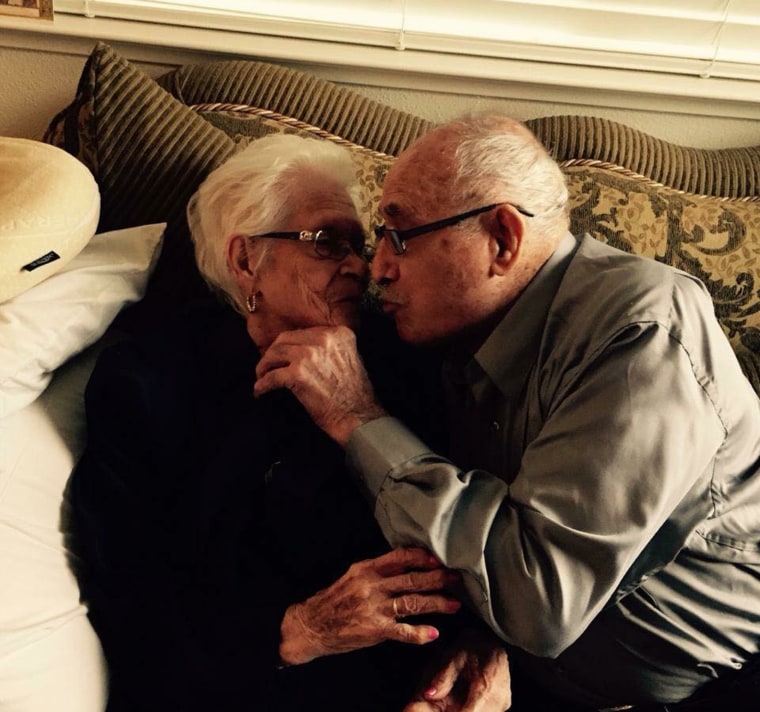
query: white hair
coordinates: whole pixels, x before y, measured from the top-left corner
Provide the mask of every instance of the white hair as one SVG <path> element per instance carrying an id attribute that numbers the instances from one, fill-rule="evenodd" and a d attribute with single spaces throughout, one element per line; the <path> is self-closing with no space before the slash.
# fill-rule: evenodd
<path id="1" fill-rule="evenodd" d="M 448 125 L 455 130 L 458 138 L 455 159 L 455 195 L 465 206 L 476 199 L 484 201 L 507 200 L 534 214 L 530 220 L 531 226 L 539 233 L 556 233 L 558 226 L 566 230 L 568 226 L 568 192 L 563 174 L 558 165 L 535 135 L 520 122 L 501 115 L 467 116 Z"/>
<path id="2" fill-rule="evenodd" d="M 361 206 L 355 166 L 348 150 L 326 140 L 279 134 L 257 139 L 211 172 L 190 199 L 187 209 L 187 217 L 199 271 L 211 288 L 236 307 L 241 309 L 237 283 L 227 261 L 227 244 L 234 235 L 256 235 L 277 230 L 297 207 L 296 200 L 300 181 L 313 181 L 316 174 L 333 179 L 345 188 L 360 214 Z M 269 247 L 267 240 L 251 241 L 256 258 L 254 273 L 264 266 Z"/>

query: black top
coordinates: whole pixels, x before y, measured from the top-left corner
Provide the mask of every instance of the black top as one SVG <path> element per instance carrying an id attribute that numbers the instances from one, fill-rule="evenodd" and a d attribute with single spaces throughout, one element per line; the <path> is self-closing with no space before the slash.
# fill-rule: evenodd
<path id="1" fill-rule="evenodd" d="M 304 665 L 278 669 L 279 626 L 286 608 L 334 582 L 351 563 L 389 550 L 368 508 L 345 471 L 343 450 L 314 426 L 301 406 L 286 390 L 255 399 L 252 394 L 258 352 L 247 335 L 243 319 L 223 306 L 193 309 L 162 330 L 114 346 L 101 354 L 86 391 L 88 445 L 69 486 L 83 566 L 80 577 L 91 620 L 103 643 L 111 677 L 109 712 L 247 710 L 400 710 L 420 677 L 425 659 L 440 643 L 420 647 L 387 643 L 363 651 L 326 657 Z M 369 372 L 387 408 L 422 431 L 434 392 L 426 375 L 435 373 L 396 340 L 391 328 L 369 316 L 359 338 Z"/>

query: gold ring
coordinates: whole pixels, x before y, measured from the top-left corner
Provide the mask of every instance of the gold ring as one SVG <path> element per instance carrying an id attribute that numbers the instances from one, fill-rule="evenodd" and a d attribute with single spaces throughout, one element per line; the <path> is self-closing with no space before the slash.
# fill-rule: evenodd
<path id="1" fill-rule="evenodd" d="M 392 606 L 394 617 L 395 618 L 399 618 L 398 603 L 398 599 L 393 597 L 392 602 Z"/>

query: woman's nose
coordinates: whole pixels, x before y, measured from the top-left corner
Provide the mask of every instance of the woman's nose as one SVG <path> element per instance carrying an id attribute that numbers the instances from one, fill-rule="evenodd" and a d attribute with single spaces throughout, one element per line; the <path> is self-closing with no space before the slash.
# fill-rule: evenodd
<path id="1" fill-rule="evenodd" d="M 369 269 L 368 263 L 364 257 L 351 250 L 340 262 L 340 270 L 342 274 L 349 274 L 357 276 L 363 279 L 367 277 Z"/>

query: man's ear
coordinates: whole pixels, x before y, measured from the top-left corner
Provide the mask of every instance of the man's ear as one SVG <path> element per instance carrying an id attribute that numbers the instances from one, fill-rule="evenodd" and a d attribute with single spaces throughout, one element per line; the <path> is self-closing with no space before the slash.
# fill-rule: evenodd
<path id="1" fill-rule="evenodd" d="M 495 210 L 495 223 L 491 234 L 492 246 L 492 273 L 496 275 L 505 275 L 518 257 L 524 234 L 525 228 L 522 216 L 508 204 L 504 204 Z"/>

